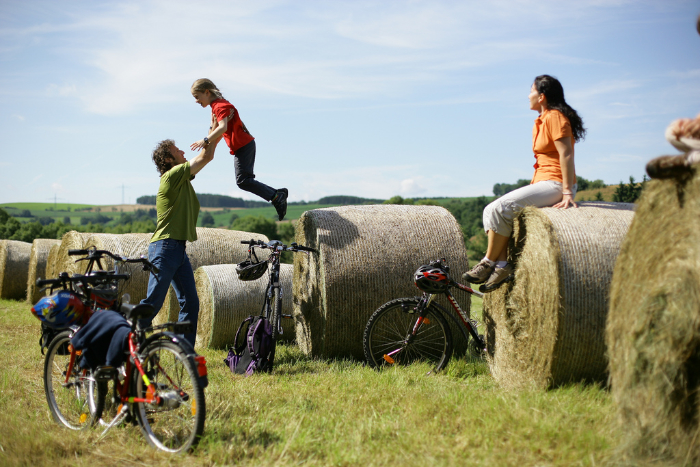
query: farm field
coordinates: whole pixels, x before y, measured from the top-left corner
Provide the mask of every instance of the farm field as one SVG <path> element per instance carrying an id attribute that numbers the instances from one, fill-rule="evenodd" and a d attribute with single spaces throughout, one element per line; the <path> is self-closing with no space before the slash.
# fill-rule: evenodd
<path id="1" fill-rule="evenodd" d="M 188 465 L 394 465 L 557 466 L 640 465 L 626 462 L 616 454 L 622 433 L 613 424 L 613 405 L 608 391 L 597 386 L 573 385 L 545 392 L 510 392 L 498 389 L 483 361 L 467 357 L 453 360 L 444 373 L 425 377 L 426 367 L 416 366 L 377 372 L 357 361 L 310 359 L 290 344 L 278 350 L 279 365 L 272 374 L 246 378 L 233 376 L 222 363 L 226 351 L 205 349 L 202 353 L 208 361 L 210 386 L 206 389 L 207 417 L 204 437 L 198 448 L 183 461 Z M 0 372 L 0 465 L 174 465 L 182 462 L 148 447 L 137 426 L 122 426 L 114 429 L 101 441 L 97 430 L 75 433 L 60 427 L 50 418 L 42 383 L 43 360 L 38 346 L 39 326 L 26 303 L 0 299 L 0 347 L 4 357 Z M 480 314 L 480 303 L 474 303 L 475 314 Z"/>
<path id="2" fill-rule="evenodd" d="M 91 222 L 101 216 L 110 217 L 114 219 L 119 218 L 123 213 L 128 214 L 140 209 L 147 211 L 156 207 L 149 205 L 115 205 L 101 206 L 85 204 L 53 203 L 6 203 L 0 205 L 9 214 L 17 217 L 20 222 L 35 221 L 41 218 L 48 218 L 66 223 L 66 217 L 73 225 L 80 225 L 82 217 Z M 233 214 L 240 217 L 249 216 L 261 216 L 277 220 L 277 215 L 273 206 L 268 207 L 246 208 L 202 208 L 200 212 L 208 212 L 213 215 L 216 227 L 228 227 L 231 223 L 231 218 Z M 285 220 L 297 220 L 303 212 L 310 210 L 337 206 L 337 204 L 289 204 Z M 468 200 L 474 198 L 439 198 L 437 202 L 444 204 L 452 200 Z M 28 210 L 32 217 L 25 217 L 19 216 L 24 210 Z M 201 214 L 199 224 L 201 226 Z"/>

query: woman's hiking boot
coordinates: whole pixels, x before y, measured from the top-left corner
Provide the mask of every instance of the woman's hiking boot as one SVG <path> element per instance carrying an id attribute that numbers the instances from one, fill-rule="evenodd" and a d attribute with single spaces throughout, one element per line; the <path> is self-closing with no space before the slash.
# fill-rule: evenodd
<path id="1" fill-rule="evenodd" d="M 497 289 L 502 285 L 513 280 L 514 276 L 514 268 L 509 262 L 505 267 L 501 268 L 497 267 L 494 269 L 487 282 L 480 286 L 479 290 L 483 293 L 487 293 Z"/>
<path id="2" fill-rule="evenodd" d="M 480 284 L 485 282 L 492 274 L 495 268 L 495 263 L 490 263 L 485 260 L 482 260 L 468 272 L 466 272 L 462 275 L 462 279 L 472 284 Z"/>

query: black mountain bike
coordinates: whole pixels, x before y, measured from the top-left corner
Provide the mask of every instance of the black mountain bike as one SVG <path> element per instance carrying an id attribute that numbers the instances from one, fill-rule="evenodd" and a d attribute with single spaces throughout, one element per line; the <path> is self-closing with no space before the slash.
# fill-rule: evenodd
<path id="1" fill-rule="evenodd" d="M 317 253 L 315 249 L 294 243 L 289 246 L 285 245 L 279 240 L 273 240 L 267 243 L 260 240 L 248 240 L 240 243 L 249 245 L 249 255 L 256 258 L 255 253 L 255 248 L 265 249 L 270 250 L 270 255 L 266 262 L 272 267 L 268 267 L 264 262 L 259 264 L 257 271 L 251 279 L 255 279 L 261 277 L 265 271 L 269 271 L 269 277 L 264 300 L 261 312 L 261 316 L 265 317 L 272 326 L 271 337 L 272 335 L 272 349 L 269 355 L 267 368 L 272 369 L 274 361 L 275 351 L 275 344 L 278 337 L 282 333 L 281 318 L 292 318 L 292 314 L 284 314 L 282 311 L 282 298 L 283 290 L 280 281 L 280 264 L 281 254 L 286 251 L 292 252 Z M 253 266 L 255 269 L 255 262 Z"/>
<path id="2" fill-rule="evenodd" d="M 477 332 L 478 322 L 462 309 L 449 290 L 454 287 L 482 298 L 483 294 L 453 280 L 449 277 L 449 267 L 444 258 L 417 269 L 413 279 L 421 278 L 427 282 L 416 281 L 416 285 L 426 290 L 421 297 L 400 298 L 389 301 L 377 309 L 371 316 L 366 326 L 363 337 L 363 344 L 365 356 L 370 366 L 378 369 L 388 366 L 424 361 L 433 366 L 432 371 L 436 372 L 446 367 L 453 352 L 452 332 L 448 323 L 449 318 L 462 332 L 463 336 L 467 339 L 470 351 L 477 355 L 482 355 L 485 350 L 485 339 Z M 454 310 L 453 314 L 433 301 L 438 294 L 444 294 Z M 427 278 L 426 271 L 432 271 L 434 278 Z"/>

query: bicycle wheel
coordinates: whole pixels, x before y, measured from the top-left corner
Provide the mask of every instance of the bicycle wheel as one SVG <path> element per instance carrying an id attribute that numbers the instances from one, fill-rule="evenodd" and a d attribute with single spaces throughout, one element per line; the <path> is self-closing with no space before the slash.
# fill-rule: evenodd
<path id="1" fill-rule="evenodd" d="M 70 342 L 71 331 L 67 330 L 56 335 L 49 345 L 45 359 L 43 376 L 45 393 L 52 416 L 55 421 L 73 430 L 81 430 L 91 427 L 95 421 L 94 413 L 90 410 L 89 397 L 89 387 L 91 379 L 89 371 L 80 369 L 76 358 L 72 369 L 69 373 L 71 354 L 69 346 Z"/>
<path id="2" fill-rule="evenodd" d="M 424 321 L 421 325 L 416 335 L 412 337 L 412 331 L 419 316 L 416 308 L 420 302 L 420 298 L 403 298 L 390 301 L 383 305 L 372 314 L 366 326 L 363 337 L 363 344 L 365 356 L 370 366 L 378 369 L 393 363 L 403 365 L 416 362 L 426 362 L 434 366 L 432 371 L 439 371 L 446 366 L 452 353 L 452 336 L 448 325 L 440 310 L 433 306 L 429 307 Z"/>
<path id="3" fill-rule="evenodd" d="M 143 351 L 144 360 L 143 367 L 149 379 L 156 387 L 157 395 L 163 399 L 160 405 L 139 402 L 135 404 L 136 417 L 149 444 L 164 451 L 175 453 L 186 452 L 197 444 L 204 428 L 206 413 L 204 393 L 197 376 L 196 369 L 180 346 L 170 341 L 161 340 L 150 343 Z M 133 379 L 134 383 L 134 395 L 138 398 L 146 398 L 148 387 L 138 371 L 134 369 Z"/>

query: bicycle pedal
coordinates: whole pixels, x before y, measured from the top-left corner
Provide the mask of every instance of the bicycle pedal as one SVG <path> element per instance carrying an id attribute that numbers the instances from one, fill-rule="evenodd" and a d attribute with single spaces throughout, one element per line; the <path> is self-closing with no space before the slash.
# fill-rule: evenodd
<path id="1" fill-rule="evenodd" d="M 293 316 L 291 315 L 281 314 L 281 316 L 282 318 L 293 319 Z"/>
<path id="2" fill-rule="evenodd" d="M 93 374 L 93 378 L 98 382 L 107 382 L 116 378 L 118 374 L 117 368 L 110 366 L 98 366 Z"/>
<path id="3" fill-rule="evenodd" d="M 385 354 L 383 357 L 383 358 L 386 362 L 390 364 L 394 364 L 395 362 L 395 360 L 391 357 L 390 356 Z"/>

